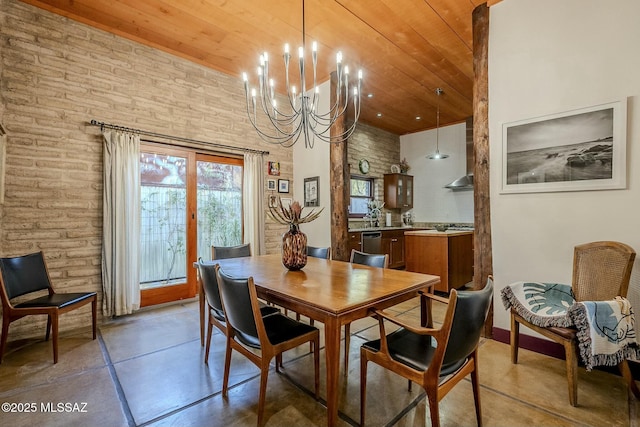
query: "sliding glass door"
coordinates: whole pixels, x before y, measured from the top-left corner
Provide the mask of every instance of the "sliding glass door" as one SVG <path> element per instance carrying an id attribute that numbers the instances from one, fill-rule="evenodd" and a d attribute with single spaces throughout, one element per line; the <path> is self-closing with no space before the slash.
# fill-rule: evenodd
<path id="1" fill-rule="evenodd" d="M 140 159 L 141 181 L 141 234 L 140 273 L 141 307 L 192 297 L 196 295 L 196 277 L 193 263 L 200 257 L 209 261 L 212 244 L 221 245 L 241 244 L 242 238 L 242 160 L 199 154 L 193 151 L 165 147 L 160 145 L 142 144 Z"/>

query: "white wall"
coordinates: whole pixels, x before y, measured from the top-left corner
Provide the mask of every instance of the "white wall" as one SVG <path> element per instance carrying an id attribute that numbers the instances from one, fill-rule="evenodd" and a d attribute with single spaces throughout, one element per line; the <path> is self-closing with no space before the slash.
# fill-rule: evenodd
<path id="1" fill-rule="evenodd" d="M 508 314 L 500 302 L 499 290 L 513 281 L 524 280 L 571 282 L 573 247 L 577 244 L 599 240 L 619 240 L 640 251 L 640 234 L 637 230 L 640 204 L 638 137 L 640 133 L 640 110 L 637 103 L 640 90 L 640 50 L 637 45 L 640 40 L 640 3 L 636 0 L 618 0 L 611 2 L 596 0 L 508 0 L 490 8 L 489 80 L 489 125 L 491 173 L 491 209 L 494 273 L 496 280 L 496 289 L 494 326 L 509 330 Z M 503 123 L 561 112 L 621 99 L 628 97 L 627 156 L 627 190 L 518 194 L 500 194 Z M 638 307 L 638 266 L 636 261 L 630 292 L 632 303 Z"/>
<path id="2" fill-rule="evenodd" d="M 305 148 L 304 141 L 300 140 L 293 148 L 293 198 L 303 204 L 304 198 L 304 178 L 320 176 L 319 186 L 320 206 L 316 208 L 303 208 L 303 214 L 312 209 L 317 210 L 325 208 L 319 218 L 312 222 L 301 225 L 301 229 L 307 236 L 308 244 L 312 246 L 324 247 L 331 246 L 330 215 L 330 188 L 329 184 L 330 162 L 329 144 L 317 139 L 316 138 L 313 149 Z M 328 111 L 330 102 L 330 80 L 320 85 L 319 111 Z"/>
<path id="3" fill-rule="evenodd" d="M 436 129 L 400 136 L 400 158 L 406 158 L 411 167 L 409 174 L 414 175 L 414 204 L 413 213 L 415 222 L 474 223 L 473 191 L 454 191 L 443 187 L 466 174 L 466 123 L 456 125 L 440 127 L 438 139 L 440 152 L 451 155 L 448 159 L 430 160 L 426 156 L 434 152 L 436 148 Z"/>

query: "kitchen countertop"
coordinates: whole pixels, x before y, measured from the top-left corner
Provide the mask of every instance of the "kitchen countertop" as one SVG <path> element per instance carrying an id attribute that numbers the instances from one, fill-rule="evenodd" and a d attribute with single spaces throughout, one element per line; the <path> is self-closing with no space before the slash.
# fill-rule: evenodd
<path id="1" fill-rule="evenodd" d="M 402 230 L 412 231 L 419 230 L 424 230 L 424 228 L 417 227 L 403 226 L 391 226 L 387 227 L 385 226 L 383 227 L 363 227 L 349 228 L 347 232 L 356 232 L 379 231 Z"/>
<path id="2" fill-rule="evenodd" d="M 405 232 L 405 236 L 431 236 L 429 237 L 438 236 L 453 236 L 462 235 L 473 234 L 473 230 L 462 230 L 448 229 L 442 232 L 433 229 L 431 230 L 421 230 L 409 231 Z"/>

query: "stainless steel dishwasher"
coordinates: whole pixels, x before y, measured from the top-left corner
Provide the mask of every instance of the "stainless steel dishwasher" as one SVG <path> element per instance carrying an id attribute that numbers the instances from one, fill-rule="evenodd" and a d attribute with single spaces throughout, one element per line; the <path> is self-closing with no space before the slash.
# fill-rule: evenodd
<path id="1" fill-rule="evenodd" d="M 364 231 L 361 235 L 362 251 L 366 253 L 375 254 L 381 254 L 381 231 Z"/>

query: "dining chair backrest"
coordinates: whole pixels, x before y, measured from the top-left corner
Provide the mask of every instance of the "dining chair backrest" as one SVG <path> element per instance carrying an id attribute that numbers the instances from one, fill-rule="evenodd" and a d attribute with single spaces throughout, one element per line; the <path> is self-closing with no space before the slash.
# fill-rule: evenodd
<path id="1" fill-rule="evenodd" d="M 223 306 L 227 321 L 236 333 L 238 339 L 244 344 L 256 348 L 260 348 L 260 343 L 252 299 L 249 287 L 249 278 L 236 278 L 226 275 L 222 269 L 218 269 L 218 283 Z"/>
<path id="2" fill-rule="evenodd" d="M 477 348 L 491 303 L 493 295 L 493 282 L 492 278 L 488 278 L 486 285 L 482 290 L 476 291 L 458 291 L 456 304 L 449 339 L 443 360 L 442 369 L 446 372 L 446 366 L 455 366 L 466 359 Z"/>
<path id="3" fill-rule="evenodd" d="M 350 260 L 351 263 L 365 265 L 373 267 L 386 268 L 388 267 L 388 260 L 389 258 L 387 254 L 371 254 L 359 251 L 352 249 Z"/>
<path id="4" fill-rule="evenodd" d="M 232 258 L 248 257 L 251 256 L 251 248 L 249 243 L 246 244 L 228 247 L 222 246 L 212 246 L 212 260 L 216 260 Z"/>
<path id="5" fill-rule="evenodd" d="M 201 258 L 199 258 L 198 267 L 200 278 L 204 291 L 205 297 L 209 306 L 215 311 L 219 318 L 224 318 L 224 314 L 220 296 L 216 273 L 215 268 L 215 264 L 205 264 Z"/>
<path id="6" fill-rule="evenodd" d="M 326 259 L 330 259 L 331 249 L 331 247 L 321 247 L 307 246 L 307 255 L 312 257 Z"/>
<path id="7" fill-rule="evenodd" d="M 50 280 L 42 252 L 38 252 L 22 256 L 7 258 L 0 258 L 0 266 L 2 277 L 2 281 L 8 300 L 37 291 L 51 289 L 51 285 Z M 7 305 L 10 302 L 6 301 Z"/>
<path id="8" fill-rule="evenodd" d="M 633 248 L 621 242 L 607 241 L 598 241 L 579 245 L 574 248 L 574 261 L 572 281 L 572 288 L 576 301 L 601 301 L 613 299 L 617 296 L 627 297 L 631 272 L 636 254 Z"/>

